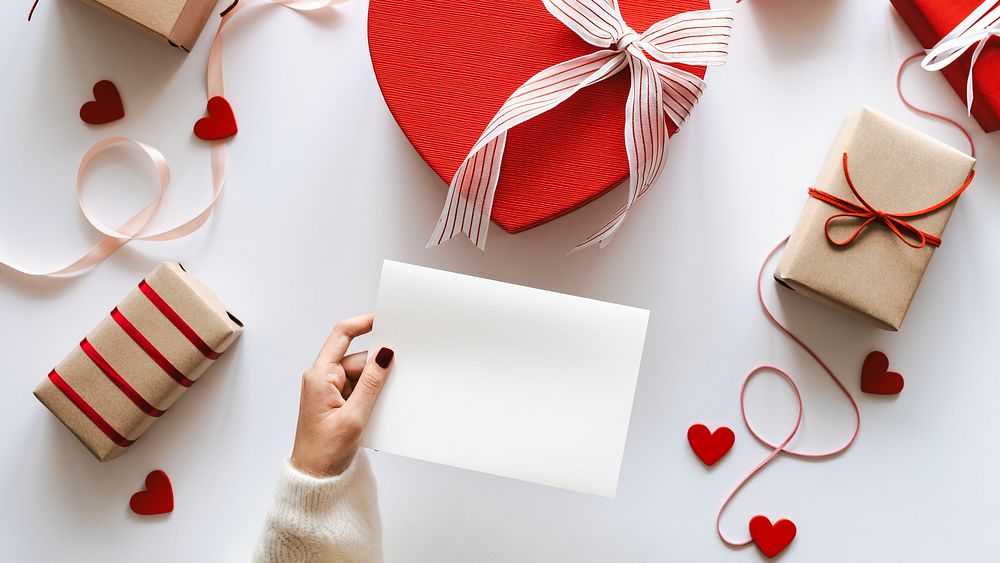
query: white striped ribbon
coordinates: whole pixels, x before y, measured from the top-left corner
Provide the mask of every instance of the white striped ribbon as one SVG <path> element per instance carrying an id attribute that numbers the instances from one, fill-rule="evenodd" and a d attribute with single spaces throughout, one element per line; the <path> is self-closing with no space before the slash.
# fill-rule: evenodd
<path id="1" fill-rule="evenodd" d="M 548 11 L 587 42 L 603 49 L 550 67 L 538 73 L 513 92 L 490 122 L 453 177 L 444 207 L 427 247 L 436 246 L 462 233 L 484 251 L 495 191 L 498 184 L 507 131 L 557 106 L 580 90 L 628 68 L 631 76 L 631 87 L 625 110 L 625 141 L 630 173 L 627 201 L 604 226 L 574 248 L 574 252 L 595 244 L 606 246 L 635 204 L 655 182 L 662 171 L 668 148 L 667 117 L 679 128 L 687 118 L 704 90 L 705 83 L 696 76 L 671 65 L 675 63 L 704 66 L 722 65 L 727 58 L 732 19 L 731 10 L 706 10 L 686 12 L 658 22 L 640 36 L 622 19 L 617 0 L 542 0 Z"/>
<path id="2" fill-rule="evenodd" d="M 940 70 L 954 62 L 969 49 L 976 45 L 971 59 L 967 81 L 966 96 L 968 113 L 970 116 L 974 99 L 973 84 L 973 70 L 980 55 L 991 38 L 1000 35 L 1000 4 L 995 0 L 988 0 L 983 2 L 950 32 L 946 35 L 932 48 L 928 52 L 921 65 L 925 70 L 932 71 Z"/>

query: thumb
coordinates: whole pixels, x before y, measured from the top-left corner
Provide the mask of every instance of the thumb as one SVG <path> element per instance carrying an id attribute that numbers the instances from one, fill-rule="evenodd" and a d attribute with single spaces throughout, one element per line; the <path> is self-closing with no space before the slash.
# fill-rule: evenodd
<path id="1" fill-rule="evenodd" d="M 354 389 L 347 401 L 346 405 L 358 412 L 366 422 L 373 408 L 377 398 L 388 377 L 394 354 L 393 350 L 383 346 L 374 356 L 370 355 L 358 379 Z"/>

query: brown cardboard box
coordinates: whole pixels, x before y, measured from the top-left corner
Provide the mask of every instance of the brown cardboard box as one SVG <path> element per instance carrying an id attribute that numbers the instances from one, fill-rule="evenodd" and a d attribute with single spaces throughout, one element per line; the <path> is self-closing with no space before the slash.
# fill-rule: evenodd
<path id="1" fill-rule="evenodd" d="M 794 229 L 774 275 L 779 282 L 814 300 L 854 314 L 886 330 L 898 330 L 934 251 L 931 244 L 917 250 L 908 246 L 879 221 L 872 223 L 849 246 L 837 247 L 827 239 L 825 224 L 828 218 L 842 210 L 810 196 Z M 845 178 L 841 155 L 848 153 L 850 175 L 859 192 L 875 209 L 893 213 L 915 212 L 932 206 L 948 198 L 967 180 L 975 162 L 973 158 L 954 148 L 899 123 L 871 109 L 865 108 L 847 115 L 815 184 L 816 188 L 851 202 L 857 202 Z M 941 209 L 907 221 L 915 227 L 940 238 L 957 201 L 953 201 Z M 834 223 L 830 231 L 836 240 L 846 240 L 862 222 L 854 219 Z"/>
<path id="2" fill-rule="evenodd" d="M 218 0 L 83 0 L 87 3 L 143 29 L 171 45 L 186 51 L 190 51 L 198 38 Z"/>
<path id="3" fill-rule="evenodd" d="M 73 432 L 101 462 L 117 457 L 168 409 L 240 335 L 243 323 L 229 313 L 213 293 L 177 263 L 162 263 L 105 318 L 35 389 L 34 395 Z"/>

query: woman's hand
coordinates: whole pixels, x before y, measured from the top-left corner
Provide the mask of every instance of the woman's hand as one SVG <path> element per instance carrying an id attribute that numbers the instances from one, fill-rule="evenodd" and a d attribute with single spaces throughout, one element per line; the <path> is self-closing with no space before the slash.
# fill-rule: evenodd
<path id="1" fill-rule="evenodd" d="M 387 378 L 394 353 L 390 348 L 381 348 L 375 356 L 362 352 L 344 357 L 353 338 L 370 332 L 373 325 L 373 315 L 365 315 L 340 321 L 334 327 L 314 363 L 303 375 L 299 415 L 291 461 L 292 465 L 300 471 L 319 477 L 339 475 L 350 465 L 356 453 L 375 401 Z"/>

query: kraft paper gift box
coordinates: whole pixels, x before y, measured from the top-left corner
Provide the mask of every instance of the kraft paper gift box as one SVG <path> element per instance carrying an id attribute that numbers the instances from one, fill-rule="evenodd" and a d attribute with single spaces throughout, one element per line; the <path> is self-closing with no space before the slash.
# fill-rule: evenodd
<path id="1" fill-rule="evenodd" d="M 179 264 L 165 262 L 156 267 L 93 331 L 58 364 L 34 391 L 34 395 L 101 461 L 117 457 L 149 428 L 212 364 L 242 333 L 242 323 L 227 310 L 214 294 Z"/>
<path id="2" fill-rule="evenodd" d="M 774 275 L 778 282 L 814 300 L 854 314 L 884 329 L 898 330 L 934 252 L 932 243 L 916 249 L 910 246 L 877 218 L 859 231 L 865 218 L 847 217 L 830 221 L 829 236 L 842 243 L 857 232 L 857 236 L 849 245 L 837 246 L 828 238 L 827 223 L 830 216 L 848 212 L 816 197 L 809 197 Z M 851 179 L 858 192 L 875 210 L 897 214 L 910 213 L 929 208 L 946 201 L 970 181 L 975 158 L 870 109 L 865 108 L 849 114 L 836 137 L 814 187 L 851 203 L 860 203 L 849 187 L 845 173 L 844 152 Z M 932 237 L 940 238 L 956 204 L 955 199 L 935 211 L 901 219 Z M 910 243 L 919 246 L 920 238 L 911 231 L 897 227 Z"/>
<path id="3" fill-rule="evenodd" d="M 204 27 L 218 0 L 83 0 L 84 2 L 134 25 L 170 44 L 185 51 L 190 51 Z"/>

